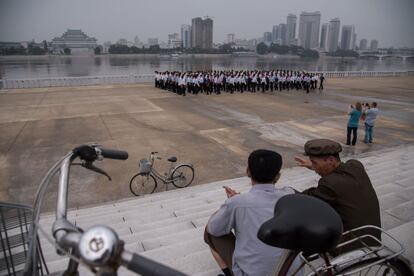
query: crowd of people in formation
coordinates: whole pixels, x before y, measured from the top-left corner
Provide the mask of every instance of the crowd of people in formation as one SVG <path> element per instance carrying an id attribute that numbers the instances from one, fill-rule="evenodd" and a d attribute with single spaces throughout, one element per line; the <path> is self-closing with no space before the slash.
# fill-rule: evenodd
<path id="1" fill-rule="evenodd" d="M 201 93 L 210 94 L 232 93 L 239 92 L 250 92 L 255 93 L 257 90 L 263 92 L 268 91 L 272 92 L 274 91 L 305 90 L 307 94 L 312 90 L 323 90 L 323 85 L 325 78 L 322 74 L 314 74 L 301 71 L 282 70 L 260 71 L 256 70 L 252 71 L 235 71 L 209 71 L 187 72 L 159 72 L 155 71 L 155 87 L 173 92 L 185 96 L 186 93 L 197 94 Z"/>

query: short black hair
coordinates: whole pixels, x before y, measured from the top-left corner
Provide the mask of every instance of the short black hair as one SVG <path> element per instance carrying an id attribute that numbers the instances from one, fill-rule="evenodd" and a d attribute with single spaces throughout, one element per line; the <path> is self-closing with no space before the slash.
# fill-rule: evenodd
<path id="1" fill-rule="evenodd" d="M 375 102 L 372 103 L 373 107 L 377 107 L 377 103 Z"/>
<path id="2" fill-rule="evenodd" d="M 254 150 L 250 155 L 248 159 L 248 166 L 251 176 L 253 180 L 259 183 L 267 183 L 272 182 L 278 173 L 279 173 L 282 166 L 282 156 L 278 153 L 274 151 L 262 149 Z"/>

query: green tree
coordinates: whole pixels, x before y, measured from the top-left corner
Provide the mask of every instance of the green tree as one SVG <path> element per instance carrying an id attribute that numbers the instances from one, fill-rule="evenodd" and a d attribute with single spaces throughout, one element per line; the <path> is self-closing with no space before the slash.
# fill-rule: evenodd
<path id="1" fill-rule="evenodd" d="M 262 42 L 260 43 L 256 46 L 256 52 L 261 55 L 267 54 L 269 52 L 269 48 L 268 47 L 265 43 Z"/>
<path id="2" fill-rule="evenodd" d="M 32 47 L 29 52 L 30 55 L 43 55 L 45 54 L 45 50 L 37 46 L 33 47 Z"/>
<path id="3" fill-rule="evenodd" d="M 329 55 L 333 56 L 344 57 L 359 57 L 359 56 L 358 52 L 351 50 L 346 50 L 338 49 L 337 51 L 333 53 L 329 53 Z"/>
<path id="4" fill-rule="evenodd" d="M 96 55 L 100 55 L 102 51 L 101 47 L 99 46 L 98 46 L 94 48 L 94 54 Z"/>
<path id="5" fill-rule="evenodd" d="M 149 47 L 149 51 L 152 53 L 156 53 L 160 52 L 160 46 L 158 45 L 152 45 Z"/>
<path id="6" fill-rule="evenodd" d="M 219 49 L 221 53 L 226 53 L 224 54 L 232 53 L 234 51 L 230 44 L 224 44 L 220 46 Z"/>
<path id="7" fill-rule="evenodd" d="M 67 55 L 71 55 L 71 49 L 66 47 L 65 49 L 64 47 L 64 54 Z"/>
<path id="8" fill-rule="evenodd" d="M 47 53 L 49 52 L 47 42 L 46 40 L 43 40 L 43 48 L 46 54 Z"/>
<path id="9" fill-rule="evenodd" d="M 319 58 L 319 53 L 317 51 L 309 49 L 305 49 L 300 56 L 303 58 L 315 58 L 315 59 Z"/>

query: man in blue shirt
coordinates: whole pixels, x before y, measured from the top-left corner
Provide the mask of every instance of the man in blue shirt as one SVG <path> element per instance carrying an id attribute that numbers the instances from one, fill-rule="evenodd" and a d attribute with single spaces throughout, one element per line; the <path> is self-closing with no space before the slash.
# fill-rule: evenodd
<path id="1" fill-rule="evenodd" d="M 365 134 L 364 143 L 372 143 L 373 135 L 373 129 L 375 122 L 377 116 L 379 111 L 376 102 L 373 102 L 372 104 L 372 108 L 368 108 L 365 112 L 366 116 L 365 121 Z"/>
<path id="2" fill-rule="evenodd" d="M 278 180 L 280 176 L 280 170 L 282 166 L 282 157 L 278 153 L 268 150 L 256 150 L 250 154 L 248 160 L 247 175 L 251 180 L 252 187 L 248 193 L 240 194 L 228 187 L 224 187 L 228 198 L 216 213 L 212 215 L 207 225 L 204 237 L 206 243 L 210 246 L 213 256 L 223 271 L 224 275 L 272 275 L 277 262 L 281 255 L 282 249 L 269 246 L 260 241 L 257 237 L 258 230 L 265 221 L 273 217 L 274 207 L 277 201 L 285 195 L 294 193 L 293 188 L 276 188 L 275 184 Z"/>

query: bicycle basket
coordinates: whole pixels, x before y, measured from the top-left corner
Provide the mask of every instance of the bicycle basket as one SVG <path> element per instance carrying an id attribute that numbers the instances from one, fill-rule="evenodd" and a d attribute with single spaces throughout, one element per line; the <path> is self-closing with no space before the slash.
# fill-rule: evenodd
<path id="1" fill-rule="evenodd" d="M 149 173 L 151 170 L 151 166 L 152 166 L 151 162 L 147 159 L 141 159 L 139 163 L 139 172 L 142 173 Z"/>
<path id="2" fill-rule="evenodd" d="M 37 235 L 34 237 L 30 237 L 30 233 L 32 225 L 33 210 L 30 206 L 0 202 L 0 236 L 1 240 L 0 249 L 1 253 L 0 258 L 0 275 L 21 275 L 24 269 L 30 255 L 29 248 L 33 239 L 36 239 L 37 247 L 36 256 L 30 256 L 35 263 L 36 270 L 31 273 L 33 275 L 42 275 L 49 274 L 43 255 Z"/>

